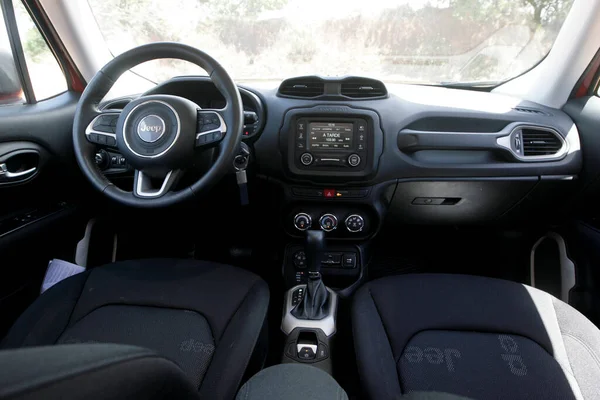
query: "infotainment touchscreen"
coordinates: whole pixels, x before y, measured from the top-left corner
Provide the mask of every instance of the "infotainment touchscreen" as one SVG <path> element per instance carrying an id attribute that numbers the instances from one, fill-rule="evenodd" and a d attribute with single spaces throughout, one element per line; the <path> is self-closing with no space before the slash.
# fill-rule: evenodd
<path id="1" fill-rule="evenodd" d="M 308 141 L 309 149 L 317 150 L 321 149 L 326 150 L 335 150 L 352 149 L 354 132 L 354 123 L 320 122 L 311 122 L 308 124 L 309 132 Z"/>

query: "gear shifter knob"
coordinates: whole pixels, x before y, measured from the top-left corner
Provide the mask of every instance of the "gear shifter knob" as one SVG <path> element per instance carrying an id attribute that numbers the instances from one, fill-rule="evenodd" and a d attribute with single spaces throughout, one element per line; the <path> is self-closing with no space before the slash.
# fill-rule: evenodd
<path id="1" fill-rule="evenodd" d="M 312 273 L 320 273 L 322 257 L 323 252 L 325 248 L 325 233 L 321 230 L 308 230 L 307 232 L 305 252 L 306 254 L 309 274 Z"/>

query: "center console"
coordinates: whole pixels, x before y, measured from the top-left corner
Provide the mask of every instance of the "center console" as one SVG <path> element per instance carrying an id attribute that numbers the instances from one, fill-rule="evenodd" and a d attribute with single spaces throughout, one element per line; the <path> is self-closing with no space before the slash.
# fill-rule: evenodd
<path id="1" fill-rule="evenodd" d="M 281 329 L 287 337 L 282 359 L 282 363 L 307 363 L 331 372 L 332 340 L 337 330 L 336 323 L 338 296 L 345 296 L 361 281 L 364 255 L 363 243 L 377 233 L 385 207 L 381 199 L 385 197 L 385 187 L 367 184 L 375 176 L 383 149 L 383 134 L 378 114 L 368 109 L 338 105 L 293 108 L 286 112 L 280 133 L 280 142 L 283 165 L 290 184 L 282 182 L 286 198 L 283 218 L 285 231 L 292 240 L 285 248 L 283 271 L 287 290 L 284 301 Z"/>

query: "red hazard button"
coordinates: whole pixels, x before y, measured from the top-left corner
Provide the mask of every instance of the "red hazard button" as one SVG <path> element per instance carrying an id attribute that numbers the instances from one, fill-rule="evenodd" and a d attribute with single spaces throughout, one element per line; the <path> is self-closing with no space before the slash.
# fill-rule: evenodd
<path id="1" fill-rule="evenodd" d="M 334 198 L 336 193 L 335 189 L 324 189 L 323 193 L 325 198 Z"/>

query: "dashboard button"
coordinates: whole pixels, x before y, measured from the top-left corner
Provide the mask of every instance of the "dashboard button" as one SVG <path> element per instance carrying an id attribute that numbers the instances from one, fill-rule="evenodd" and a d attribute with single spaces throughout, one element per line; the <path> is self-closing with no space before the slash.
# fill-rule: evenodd
<path id="1" fill-rule="evenodd" d="M 359 155 L 357 154 L 351 154 L 348 158 L 348 164 L 353 167 L 355 167 L 359 165 L 361 161 L 361 159 Z"/>
<path id="2" fill-rule="evenodd" d="M 325 198 L 334 198 L 335 196 L 336 190 L 334 189 L 324 189 L 323 193 Z"/>
<path id="3" fill-rule="evenodd" d="M 319 342 L 316 359 L 318 360 L 322 360 L 328 358 L 329 356 L 329 350 L 327 345 L 321 342 Z"/>
<path id="4" fill-rule="evenodd" d="M 356 266 L 356 253 L 346 253 L 343 255 L 342 262 L 342 267 L 347 268 L 355 268 Z"/>
<path id="5" fill-rule="evenodd" d="M 327 232 L 330 232 L 336 229 L 338 224 L 338 221 L 336 216 L 328 213 L 329 214 L 325 214 L 320 218 L 319 223 L 321 229 Z"/>
<path id="6" fill-rule="evenodd" d="M 312 164 L 313 160 L 314 160 L 312 154 L 308 153 L 303 153 L 301 156 L 300 160 L 303 165 L 307 166 L 311 164 Z"/>

